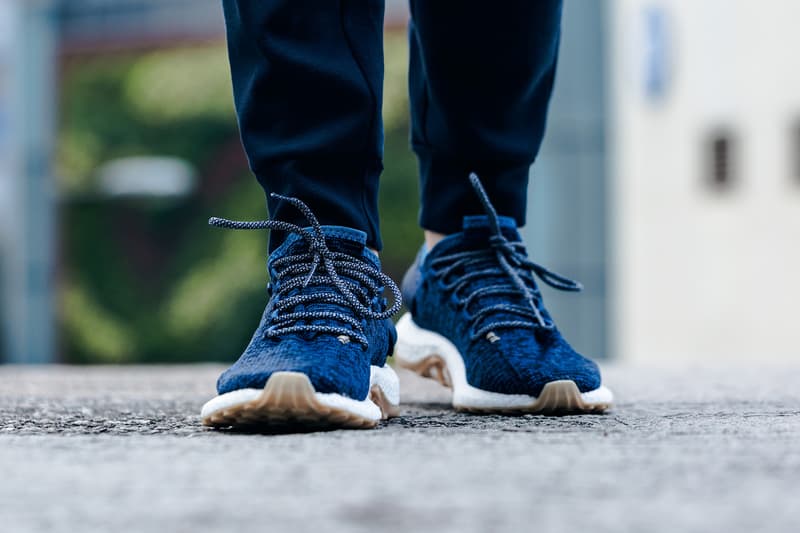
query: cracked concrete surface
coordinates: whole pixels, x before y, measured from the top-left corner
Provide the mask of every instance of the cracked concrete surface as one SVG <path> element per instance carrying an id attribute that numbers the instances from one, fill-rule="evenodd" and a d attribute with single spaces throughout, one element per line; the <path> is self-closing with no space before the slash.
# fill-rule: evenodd
<path id="1" fill-rule="evenodd" d="M 267 436 L 215 432 L 200 426 L 196 413 L 211 394 L 220 367 L 0 367 L 0 530 L 4 532 L 233 531 L 568 531 L 800 531 L 800 365 L 785 367 L 656 368 L 612 366 L 605 369 L 605 380 L 618 396 L 617 407 L 605 416 L 527 417 L 461 415 L 449 409 L 447 390 L 403 372 L 403 415 L 374 430 Z"/>

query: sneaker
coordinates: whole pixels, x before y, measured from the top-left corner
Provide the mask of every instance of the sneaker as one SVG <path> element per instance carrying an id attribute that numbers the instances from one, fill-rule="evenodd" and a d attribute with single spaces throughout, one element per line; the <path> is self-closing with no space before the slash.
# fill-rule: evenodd
<path id="1" fill-rule="evenodd" d="M 303 228 L 281 221 L 240 222 L 214 218 L 209 221 L 211 225 L 234 229 L 269 229 L 287 232 L 287 239 L 269 256 L 268 265 L 271 280 L 268 287 L 270 298 L 258 327 L 243 355 L 217 381 L 218 396 L 205 404 L 201 411 L 202 422 L 207 426 L 258 429 L 294 427 L 307 428 L 369 428 L 398 412 L 399 386 L 397 375 L 386 363 L 387 356 L 392 353 L 397 334 L 390 318 L 401 306 L 401 297 L 397 285 L 381 271 L 378 256 L 367 248 L 365 232 L 338 226 L 321 226 L 306 204 L 297 199 L 273 195 L 296 206 L 309 221 L 310 227 Z M 383 294 L 385 286 L 392 292 L 394 303 L 389 309 Z"/>
<path id="2" fill-rule="evenodd" d="M 403 280 L 402 291 L 409 311 L 397 324 L 399 339 L 394 353 L 397 365 L 435 379 L 453 389 L 453 404 L 456 409 L 473 412 L 522 413 L 601 412 L 612 404 L 612 392 L 602 385 L 598 365 L 576 352 L 562 337 L 545 307 L 534 277 L 555 288 L 568 291 L 581 290 L 579 284 L 547 270 L 529 259 L 513 219 L 497 215 L 477 177 L 471 173 L 470 180 L 484 207 L 487 215 L 464 217 L 462 232 L 446 237 L 428 252 L 423 248 Z"/>

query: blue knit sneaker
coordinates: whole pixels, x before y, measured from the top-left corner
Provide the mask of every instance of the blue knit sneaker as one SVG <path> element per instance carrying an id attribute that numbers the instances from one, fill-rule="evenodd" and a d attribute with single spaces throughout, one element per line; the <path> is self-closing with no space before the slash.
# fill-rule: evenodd
<path id="1" fill-rule="evenodd" d="M 217 384 L 218 396 L 205 404 L 200 415 L 207 426 L 259 429 L 294 427 L 330 428 L 373 428 L 380 420 L 397 414 L 399 401 L 398 377 L 386 363 L 387 356 L 392 353 L 397 334 L 390 318 L 399 309 L 401 298 L 396 284 L 381 271 L 378 256 L 365 247 L 366 236 L 362 231 L 336 226 L 321 226 L 306 205 L 296 198 L 279 197 L 302 210 L 311 227 L 303 228 L 281 221 L 236 222 L 212 217 L 209 224 L 232 229 L 270 229 L 288 232 L 287 238 L 268 258 L 270 299 L 249 345 L 237 362 L 220 376 Z M 383 296 L 384 286 L 393 293 L 394 303 L 390 309 Z"/>
<path id="2" fill-rule="evenodd" d="M 580 285 L 547 270 L 529 259 L 513 219 L 497 215 L 477 177 L 472 173 L 470 179 L 488 215 L 464 217 L 462 232 L 446 237 L 426 254 L 423 248 L 403 280 L 403 296 L 410 311 L 397 324 L 399 338 L 395 351 L 396 363 L 453 388 L 453 407 L 463 411 L 511 413 L 600 412 L 611 406 L 613 395 L 602 383 L 598 365 L 574 351 L 560 334 L 544 305 L 534 277 L 557 289 L 572 291 L 580 290 Z"/>

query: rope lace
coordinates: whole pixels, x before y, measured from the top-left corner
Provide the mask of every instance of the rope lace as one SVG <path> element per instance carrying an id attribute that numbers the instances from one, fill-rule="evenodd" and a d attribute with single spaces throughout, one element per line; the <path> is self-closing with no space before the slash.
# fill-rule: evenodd
<path id="1" fill-rule="evenodd" d="M 310 229 L 278 220 L 238 221 L 215 217 L 209 218 L 209 224 L 216 227 L 239 230 L 257 230 L 266 229 L 294 233 L 302 237 L 307 245 L 307 250 L 276 259 L 272 264 L 276 276 L 269 286 L 274 296 L 265 336 L 271 338 L 293 333 L 315 333 L 336 335 L 344 345 L 352 339 L 367 349 L 368 341 L 364 333 L 364 321 L 368 319 L 379 320 L 389 318 L 397 312 L 401 305 L 401 294 L 396 284 L 385 274 L 365 261 L 346 253 L 336 252 L 329 249 L 321 226 L 310 208 L 298 198 L 284 196 L 273 193 L 272 197 L 286 201 L 296 207 L 309 222 Z M 382 311 L 374 309 L 373 298 L 382 296 L 385 286 L 392 292 L 393 305 L 387 309 L 387 301 L 381 298 Z M 347 310 L 311 309 L 315 304 L 331 304 Z"/>
<path id="2" fill-rule="evenodd" d="M 524 245 L 519 242 L 511 242 L 502 233 L 497 214 L 476 174 L 472 173 L 469 178 L 489 219 L 491 234 L 488 248 L 454 253 L 433 260 L 431 264 L 434 274 L 444 281 L 445 290 L 453 293 L 459 306 L 464 307 L 469 317 L 471 341 L 485 336 L 491 343 L 499 339 L 494 330 L 506 328 L 537 328 L 553 329 L 553 321 L 545 318 L 541 312 L 542 296 L 537 286 L 534 275 L 553 288 L 566 291 L 581 291 L 581 284 L 550 271 L 526 257 Z M 496 303 L 484 306 L 474 313 L 470 313 L 470 305 L 487 296 L 511 296 L 520 303 Z M 461 296 L 476 280 L 497 280 L 471 292 L 466 296 Z M 499 313 L 506 315 L 517 315 L 520 319 L 496 318 Z"/>

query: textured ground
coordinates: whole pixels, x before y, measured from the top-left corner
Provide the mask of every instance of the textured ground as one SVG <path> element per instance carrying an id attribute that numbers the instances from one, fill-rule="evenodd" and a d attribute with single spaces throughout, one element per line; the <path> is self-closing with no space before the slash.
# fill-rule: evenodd
<path id="1" fill-rule="evenodd" d="M 447 391 L 403 373 L 405 407 L 401 416 L 374 430 L 272 436 L 217 433 L 201 428 L 196 417 L 201 405 L 212 393 L 217 367 L 35 368 L 0 367 L 0 531 L 118 532 L 123 531 L 366 531 L 615 531 L 800 531 L 800 365 L 781 368 L 670 369 L 609 367 L 604 375 L 620 401 L 608 415 L 560 418 L 471 416 L 454 413 L 446 406 Z"/>

